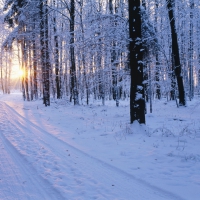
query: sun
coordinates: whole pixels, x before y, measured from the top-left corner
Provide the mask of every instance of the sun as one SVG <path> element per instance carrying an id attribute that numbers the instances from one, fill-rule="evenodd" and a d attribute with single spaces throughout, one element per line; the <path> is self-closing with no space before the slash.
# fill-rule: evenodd
<path id="1" fill-rule="evenodd" d="M 23 78 L 25 74 L 23 69 L 17 65 L 14 65 L 12 66 L 11 79 L 19 79 Z"/>
<path id="2" fill-rule="evenodd" d="M 18 77 L 21 78 L 24 76 L 24 71 L 21 69 L 19 69 L 18 72 Z"/>

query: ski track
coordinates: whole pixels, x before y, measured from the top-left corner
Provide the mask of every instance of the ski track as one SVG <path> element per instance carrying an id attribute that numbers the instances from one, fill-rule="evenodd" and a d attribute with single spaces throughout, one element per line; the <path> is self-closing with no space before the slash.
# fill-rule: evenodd
<path id="1" fill-rule="evenodd" d="M 9 196 L 10 192 L 16 194 L 14 199 L 45 199 L 49 200 L 58 199 L 64 199 L 69 200 L 78 199 L 89 200 L 89 199 L 122 200 L 184 200 L 176 195 L 153 186 L 141 180 L 139 180 L 132 175 L 118 168 L 89 155 L 84 152 L 61 140 L 52 135 L 23 117 L 12 108 L 5 103 L 0 102 L 0 148 L 4 150 L 0 155 L 1 162 L 0 169 L 6 182 L 5 184 L 0 177 L 0 183 L 4 189 L 0 191 L 0 199 L 6 200 L 10 200 Z"/>

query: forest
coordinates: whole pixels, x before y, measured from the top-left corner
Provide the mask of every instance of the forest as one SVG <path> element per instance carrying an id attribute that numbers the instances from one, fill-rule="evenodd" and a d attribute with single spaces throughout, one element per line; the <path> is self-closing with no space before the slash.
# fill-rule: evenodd
<path id="1" fill-rule="evenodd" d="M 0 139 L 0 199 L 5 200 L 142 200 L 199 200 L 200 194 L 200 86 L 200 0 L 0 0 Z"/>
<path id="2" fill-rule="evenodd" d="M 42 98 L 45 106 L 50 106 L 51 99 L 67 99 L 75 105 L 83 104 L 88 105 L 95 100 L 101 100 L 104 106 L 107 100 L 116 101 L 117 108 L 121 100 L 130 99 L 130 123 L 136 120 L 140 123 L 145 123 L 145 113 L 152 113 L 153 109 L 152 100 L 164 98 L 175 101 L 174 106 L 184 106 L 200 92 L 200 2 L 196 0 L 110 0 L 2 0 L 0 3 L 1 7 L 0 16 L 1 35 L 0 40 L 1 49 L 0 58 L 0 88 L 4 94 L 9 94 L 14 85 L 12 76 L 13 66 L 17 67 L 17 71 L 20 71 L 19 86 L 25 101 L 30 101 Z M 146 109 L 145 103 L 150 102 L 150 110 Z"/>

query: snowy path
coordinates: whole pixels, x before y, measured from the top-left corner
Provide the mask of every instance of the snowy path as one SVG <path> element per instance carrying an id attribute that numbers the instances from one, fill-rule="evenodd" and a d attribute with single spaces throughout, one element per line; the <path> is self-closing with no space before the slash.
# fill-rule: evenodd
<path id="1" fill-rule="evenodd" d="M 46 181 L 39 176 L 37 174 L 31 165 L 27 165 L 23 158 L 15 150 L 6 138 L 0 134 L 0 146 L 1 150 L 0 159 L 1 160 L 0 165 L 1 178 L 0 181 L 0 199 L 4 200 L 15 199 L 61 199 L 59 193 L 55 191 L 51 192 L 54 190 L 47 181 Z"/>
<path id="2" fill-rule="evenodd" d="M 39 200 L 42 199 L 67 199 L 71 200 L 76 199 L 81 199 L 85 200 L 94 199 L 100 199 L 111 200 L 115 199 L 132 200 L 159 200 L 182 199 L 173 194 L 150 185 L 121 170 L 85 153 L 69 144 L 44 131 L 44 130 L 23 117 L 5 103 L 0 102 L 0 147 L 1 151 L 0 156 L 1 161 L 0 166 L 0 199 L 23 199 Z"/>

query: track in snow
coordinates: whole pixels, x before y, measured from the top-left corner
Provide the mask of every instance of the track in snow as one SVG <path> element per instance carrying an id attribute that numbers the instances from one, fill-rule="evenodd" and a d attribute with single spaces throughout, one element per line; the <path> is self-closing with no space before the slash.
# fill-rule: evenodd
<path id="1" fill-rule="evenodd" d="M 36 199 L 53 199 L 51 200 L 63 199 L 59 192 L 58 192 L 53 188 L 51 186 L 48 182 L 38 175 L 31 165 L 28 165 L 21 156 L 16 150 L 4 136 L 1 131 L 0 136 L 0 151 L 1 149 L 0 158 L 0 200 L 13 200 L 18 199 L 22 200 L 31 199 L 29 200 Z"/>
<path id="2" fill-rule="evenodd" d="M 0 158 L 3 162 L 0 167 L 4 181 L 0 180 L 1 188 L 5 188 L 0 193 L 0 199 L 29 199 L 33 200 L 46 199 L 67 199 L 71 200 L 76 199 L 80 199 L 87 200 L 92 199 L 111 200 L 115 199 L 120 200 L 169 200 L 173 199 L 181 200 L 181 198 L 171 193 L 155 187 L 143 181 L 136 179 L 133 175 L 129 174 L 122 170 L 112 166 L 96 158 L 89 155 L 65 142 L 46 132 L 42 129 L 20 115 L 5 103 L 0 102 L 0 148 L 3 148 L 0 154 Z"/>

